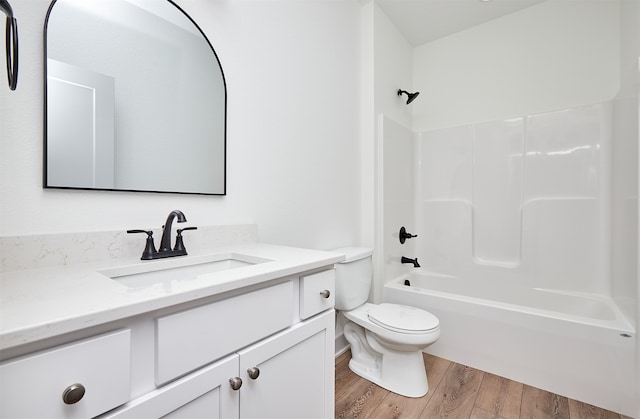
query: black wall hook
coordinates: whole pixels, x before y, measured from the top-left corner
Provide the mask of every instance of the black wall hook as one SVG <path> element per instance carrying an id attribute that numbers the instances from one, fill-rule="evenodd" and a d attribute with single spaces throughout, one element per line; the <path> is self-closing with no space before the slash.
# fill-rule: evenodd
<path id="1" fill-rule="evenodd" d="M 13 14 L 13 11 L 8 1 L 9 0 L 0 0 L 0 10 L 6 15 L 7 15 L 5 27 L 5 38 L 6 60 L 8 82 L 10 90 L 15 90 L 17 86 L 18 74 L 18 30 L 17 21 Z"/>

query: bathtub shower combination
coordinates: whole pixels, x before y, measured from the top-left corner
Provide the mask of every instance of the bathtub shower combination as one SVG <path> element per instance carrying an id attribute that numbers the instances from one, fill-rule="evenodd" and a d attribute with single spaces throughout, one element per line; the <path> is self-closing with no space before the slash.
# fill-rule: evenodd
<path id="1" fill-rule="evenodd" d="M 385 301 L 405 304 L 428 310 L 440 319 L 441 337 L 426 352 L 559 394 L 616 411 L 633 413 L 631 402 L 634 398 L 635 332 L 612 300 L 604 297 L 551 290 L 508 286 L 503 282 L 488 279 L 445 277 L 418 271 L 385 284 Z M 411 285 L 404 285 L 407 279 Z"/>
<path id="2" fill-rule="evenodd" d="M 638 208 L 633 193 L 616 203 L 617 191 L 612 192 L 612 185 L 637 187 L 635 169 L 629 170 L 630 185 L 625 185 L 617 168 L 612 168 L 612 156 L 625 148 L 612 139 L 622 104 L 609 102 L 510 119 L 412 134 L 403 144 L 418 156 L 413 202 L 385 202 L 385 230 L 398 232 L 400 215 L 413 217 L 413 223 L 406 226 L 419 236 L 402 245 L 385 243 L 386 278 L 383 293 L 383 301 L 415 306 L 431 312 L 440 319 L 441 337 L 426 352 L 614 411 L 637 415 L 635 385 L 635 288 L 620 279 L 635 275 L 636 245 L 631 232 L 637 225 L 633 217 Z M 389 119 L 383 118 L 383 140 L 397 145 L 407 129 Z M 416 269 L 398 263 L 400 256 L 418 256 L 422 268 Z M 414 214 L 404 209 L 394 209 L 393 205 L 410 206 Z"/>

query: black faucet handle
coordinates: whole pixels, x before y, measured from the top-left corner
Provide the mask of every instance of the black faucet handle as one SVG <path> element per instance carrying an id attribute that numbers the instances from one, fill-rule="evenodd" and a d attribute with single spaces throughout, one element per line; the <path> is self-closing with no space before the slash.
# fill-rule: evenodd
<path id="1" fill-rule="evenodd" d="M 134 233 L 143 233 L 147 234 L 146 245 L 140 260 L 149 260 L 154 258 L 154 256 L 157 252 L 154 242 L 153 237 L 153 231 L 147 230 L 134 229 L 132 230 L 127 230 L 127 233 L 131 234 Z"/>
<path id="2" fill-rule="evenodd" d="M 150 231 L 138 229 L 133 229 L 131 230 L 127 230 L 127 233 L 131 234 L 134 233 L 145 233 L 149 236 L 152 236 L 153 234 L 153 232 L 149 230 Z"/>
<path id="3" fill-rule="evenodd" d="M 399 238 L 401 245 L 402 243 L 403 245 L 407 238 L 408 239 L 417 237 L 417 235 L 411 235 L 413 234 L 407 232 L 405 227 L 403 226 L 402 226 L 399 232 Z"/>
<path id="4" fill-rule="evenodd" d="M 197 227 L 193 226 L 194 227 L 188 227 L 180 229 L 177 229 L 177 234 L 180 235 L 181 235 L 181 232 L 189 230 L 197 230 Z"/>
<path id="5" fill-rule="evenodd" d="M 185 253 L 183 254 L 186 254 L 186 250 L 184 246 L 183 238 L 182 233 L 183 231 L 192 230 L 197 230 L 197 227 L 188 227 L 181 229 L 177 229 L 177 231 L 176 242 L 173 250 L 176 251 L 180 251 Z"/>

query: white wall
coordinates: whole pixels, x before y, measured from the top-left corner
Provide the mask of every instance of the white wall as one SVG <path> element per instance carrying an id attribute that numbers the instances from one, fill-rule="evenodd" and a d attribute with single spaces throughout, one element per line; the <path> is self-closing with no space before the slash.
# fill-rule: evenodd
<path id="1" fill-rule="evenodd" d="M 413 125 L 415 132 L 473 123 L 506 119 L 511 117 L 555 110 L 610 100 L 617 94 L 620 85 L 619 62 L 620 41 L 619 36 L 620 3 L 616 1 L 574 1 L 550 0 L 415 48 L 414 53 L 414 87 L 422 93 L 415 103 Z"/>
<path id="2" fill-rule="evenodd" d="M 415 221 L 416 173 L 415 162 L 416 144 L 413 133 L 410 128 L 397 122 L 386 116 L 380 116 L 378 123 L 380 129 L 383 154 L 380 166 L 382 172 L 382 181 L 384 193 L 383 205 L 384 217 L 384 227 L 382 231 L 382 239 L 384 263 L 384 279 L 394 278 L 405 271 L 413 269 L 413 265 L 407 264 L 401 265 L 401 257 L 416 258 L 416 238 L 407 239 L 402 244 L 399 239 L 399 229 L 404 226 L 407 232 L 415 235 L 418 231 Z"/>
<path id="3" fill-rule="evenodd" d="M 361 10 L 360 57 L 361 79 L 360 85 L 361 91 L 360 97 L 361 157 L 361 170 L 360 174 L 361 190 L 361 206 L 360 210 L 361 216 L 360 224 L 361 228 L 361 245 L 374 248 L 374 223 L 377 189 L 375 185 L 375 166 L 376 158 L 374 97 L 375 89 L 374 82 L 375 78 L 374 65 L 374 3 L 370 2 L 363 5 Z"/>
<path id="4" fill-rule="evenodd" d="M 381 9 L 375 4 L 374 15 L 374 50 L 375 92 L 374 103 L 376 115 L 383 114 L 406 126 L 412 126 L 412 107 L 406 104 L 406 95 L 400 96 L 396 95 L 398 89 L 413 91 L 413 48 Z"/>
<path id="5" fill-rule="evenodd" d="M 216 49 L 224 68 L 228 90 L 228 196 L 222 197 L 51 190 L 42 190 L 43 76 L 43 26 L 49 2 L 45 0 L 14 2 L 14 11 L 20 26 L 20 69 L 18 89 L 12 92 L 3 84 L 0 89 L 0 234 L 5 236 L 43 233 L 159 227 L 169 211 L 177 208 L 183 210 L 192 225 L 244 223 L 258 223 L 261 241 L 326 249 L 358 242 L 360 197 L 359 100 L 360 4 L 349 1 L 249 1 L 217 2 L 197 0 L 181 0 L 177 3 L 197 21 Z"/>
<path id="6" fill-rule="evenodd" d="M 404 134 L 402 127 L 411 127 L 411 108 L 406 105 L 406 96 L 397 96 L 397 89 L 412 91 L 412 48 L 380 8 L 375 3 L 368 6 L 373 9 L 367 14 L 373 23 L 373 63 L 370 64 L 373 71 L 373 115 L 370 115 L 370 121 L 375 130 L 369 140 L 374 151 L 372 165 L 374 192 L 374 214 L 372 226 L 375 232 L 374 249 L 374 284 L 372 292 L 373 300 L 377 302 L 381 300 L 385 264 L 389 256 L 384 244 L 396 233 L 401 226 L 387 221 L 385 213 L 390 208 L 385 204 L 387 191 L 383 186 L 395 170 L 405 171 L 403 167 L 396 167 L 393 162 L 385 164 L 386 154 L 384 132 L 385 128 L 394 124 L 399 124 L 392 132 Z M 407 150 L 403 137 L 398 139 L 401 149 Z M 410 152 L 406 156 L 407 161 L 414 161 Z"/>

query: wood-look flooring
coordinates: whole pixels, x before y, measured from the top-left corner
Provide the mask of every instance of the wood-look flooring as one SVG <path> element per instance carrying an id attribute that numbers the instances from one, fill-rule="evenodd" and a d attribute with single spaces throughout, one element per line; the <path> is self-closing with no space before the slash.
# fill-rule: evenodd
<path id="1" fill-rule="evenodd" d="M 388 391 L 358 376 L 349 370 L 348 363 L 352 354 L 348 351 L 336 359 L 336 384 L 335 415 L 336 419 L 360 418 L 375 419 L 424 419 L 447 418 L 476 419 L 589 419 L 593 418 L 606 419 L 632 419 L 627 417 L 577 401 L 440 358 L 424 353 L 424 361 L 427 369 L 429 381 L 429 392 L 421 398 L 407 398 Z"/>

